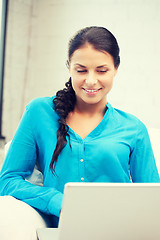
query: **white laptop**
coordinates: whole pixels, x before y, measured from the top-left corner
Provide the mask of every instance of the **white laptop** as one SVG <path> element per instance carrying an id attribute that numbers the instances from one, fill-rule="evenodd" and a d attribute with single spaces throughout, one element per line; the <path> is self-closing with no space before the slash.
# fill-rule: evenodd
<path id="1" fill-rule="evenodd" d="M 160 240 L 160 183 L 114 183 L 67 183 L 65 187 L 63 204 L 58 229 L 53 228 L 39 229 L 38 228 L 37 233 L 39 240 Z"/>

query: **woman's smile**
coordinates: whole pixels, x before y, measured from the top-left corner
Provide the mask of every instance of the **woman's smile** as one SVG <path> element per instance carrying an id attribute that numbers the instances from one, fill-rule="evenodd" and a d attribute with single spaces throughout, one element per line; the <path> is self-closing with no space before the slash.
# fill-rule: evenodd
<path id="1" fill-rule="evenodd" d="M 97 95 L 102 88 L 96 89 L 90 89 L 82 88 L 87 95 L 89 96 L 93 96 Z"/>

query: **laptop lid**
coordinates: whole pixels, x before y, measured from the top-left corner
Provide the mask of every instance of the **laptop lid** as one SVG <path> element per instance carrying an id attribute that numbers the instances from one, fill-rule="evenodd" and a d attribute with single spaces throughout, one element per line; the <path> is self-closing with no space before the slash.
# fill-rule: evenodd
<path id="1" fill-rule="evenodd" d="M 141 184 L 135 183 L 67 183 L 64 192 L 64 199 L 59 224 L 59 235 L 58 240 L 100 240 L 136 240 L 152 240 L 150 239 L 159 240 L 160 238 L 160 184 L 156 183 L 143 183 Z"/>

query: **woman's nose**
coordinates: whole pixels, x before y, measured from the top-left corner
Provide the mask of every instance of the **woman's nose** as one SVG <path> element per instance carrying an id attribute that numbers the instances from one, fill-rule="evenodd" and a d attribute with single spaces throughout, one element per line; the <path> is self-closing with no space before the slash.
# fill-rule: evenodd
<path id="1" fill-rule="evenodd" d="M 96 74 L 90 74 L 92 73 L 88 74 L 86 78 L 86 82 L 87 86 L 92 86 L 96 84 L 97 83 L 97 79 L 95 75 Z"/>

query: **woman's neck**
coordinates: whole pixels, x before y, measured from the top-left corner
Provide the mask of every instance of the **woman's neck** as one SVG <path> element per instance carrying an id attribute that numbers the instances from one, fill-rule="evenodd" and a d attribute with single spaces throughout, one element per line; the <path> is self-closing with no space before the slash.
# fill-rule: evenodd
<path id="1" fill-rule="evenodd" d="M 77 101 L 74 109 L 74 112 L 76 112 L 80 114 L 91 116 L 96 115 L 104 115 L 104 114 L 106 110 L 106 108 L 107 100 L 104 101 L 99 103 L 93 104 L 88 104 L 84 102 L 80 101 Z"/>

